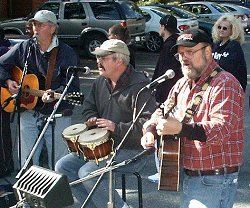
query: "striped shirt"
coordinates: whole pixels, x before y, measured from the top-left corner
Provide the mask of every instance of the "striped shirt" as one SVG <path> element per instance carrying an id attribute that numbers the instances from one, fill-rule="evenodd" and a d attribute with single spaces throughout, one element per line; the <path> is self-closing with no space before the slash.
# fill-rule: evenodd
<path id="1" fill-rule="evenodd" d="M 236 166 L 240 166 L 243 161 L 243 150 L 244 128 L 244 92 L 236 78 L 226 71 L 222 71 L 214 78 L 213 78 L 208 87 L 202 96 L 203 98 L 198 110 L 192 119 L 190 123 L 196 124 L 203 127 L 207 138 L 205 142 L 198 141 L 195 137 L 191 139 L 186 137 L 181 137 L 181 160 L 184 168 L 192 170 L 211 170 L 217 168 Z M 173 112 L 174 117 L 181 121 L 184 117 L 186 108 L 190 106 L 194 97 L 201 92 L 201 88 L 206 81 L 207 78 L 218 65 L 213 60 L 210 65 L 202 75 L 199 80 L 195 83 L 183 77 L 175 85 L 170 92 L 169 97 L 173 92 L 178 92 L 177 104 Z"/>

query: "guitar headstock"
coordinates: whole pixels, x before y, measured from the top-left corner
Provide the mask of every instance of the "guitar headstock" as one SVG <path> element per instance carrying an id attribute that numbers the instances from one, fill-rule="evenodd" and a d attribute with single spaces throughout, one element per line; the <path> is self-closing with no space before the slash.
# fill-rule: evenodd
<path id="1" fill-rule="evenodd" d="M 63 100 L 64 100 L 73 105 L 82 105 L 84 100 L 84 95 L 82 93 L 78 92 L 71 92 L 73 93 L 69 93 L 66 95 L 65 96 Z"/>

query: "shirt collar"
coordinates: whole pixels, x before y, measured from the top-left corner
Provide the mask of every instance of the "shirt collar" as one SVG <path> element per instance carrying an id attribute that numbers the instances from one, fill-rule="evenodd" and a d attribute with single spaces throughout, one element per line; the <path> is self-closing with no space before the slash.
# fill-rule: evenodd
<path id="1" fill-rule="evenodd" d="M 52 39 L 51 43 L 48 48 L 46 52 L 50 52 L 53 48 L 58 47 L 59 43 L 58 38 L 55 34 Z"/>

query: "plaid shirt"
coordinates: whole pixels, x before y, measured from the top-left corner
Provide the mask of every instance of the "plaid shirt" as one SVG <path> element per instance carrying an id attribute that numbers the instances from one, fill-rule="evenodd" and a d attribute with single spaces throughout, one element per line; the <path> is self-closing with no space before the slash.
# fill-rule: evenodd
<path id="1" fill-rule="evenodd" d="M 229 73 L 225 71 L 221 71 L 211 82 L 207 89 L 202 96 L 203 98 L 198 110 L 192 119 L 190 123 L 195 123 L 203 127 L 207 137 L 206 142 L 201 142 L 197 140 L 191 140 L 185 137 L 181 138 L 181 152 L 182 164 L 184 168 L 192 170 L 208 170 L 225 167 L 238 166 L 242 164 L 243 160 L 243 154 L 244 120 L 244 93 L 238 81 Z M 185 110 L 190 106 L 193 99 L 200 91 L 207 78 L 218 65 L 213 61 L 196 83 L 184 78 L 180 79 L 172 89 L 169 96 L 174 92 L 178 92 L 178 98 L 177 105 L 173 111 L 173 115 L 181 122 L 185 114 Z"/>

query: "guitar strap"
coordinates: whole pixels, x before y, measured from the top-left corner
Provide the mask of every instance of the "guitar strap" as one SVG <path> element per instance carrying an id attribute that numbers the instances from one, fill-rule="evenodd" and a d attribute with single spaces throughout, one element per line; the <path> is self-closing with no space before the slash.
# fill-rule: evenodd
<path id="1" fill-rule="evenodd" d="M 56 47 L 52 49 L 48 64 L 47 75 L 46 74 L 45 90 L 46 90 L 50 89 L 53 73 L 56 61 L 56 59 L 58 51 L 58 47 Z"/>
<path id="2" fill-rule="evenodd" d="M 182 121 L 182 122 L 187 123 L 189 123 L 190 122 L 192 118 L 198 110 L 200 104 L 201 104 L 203 97 L 202 97 L 204 93 L 208 87 L 212 80 L 219 72 L 223 71 L 222 67 L 217 66 L 207 79 L 203 85 L 201 89 L 201 92 L 197 95 L 194 98 L 190 108 L 187 108 L 185 115 Z"/>

